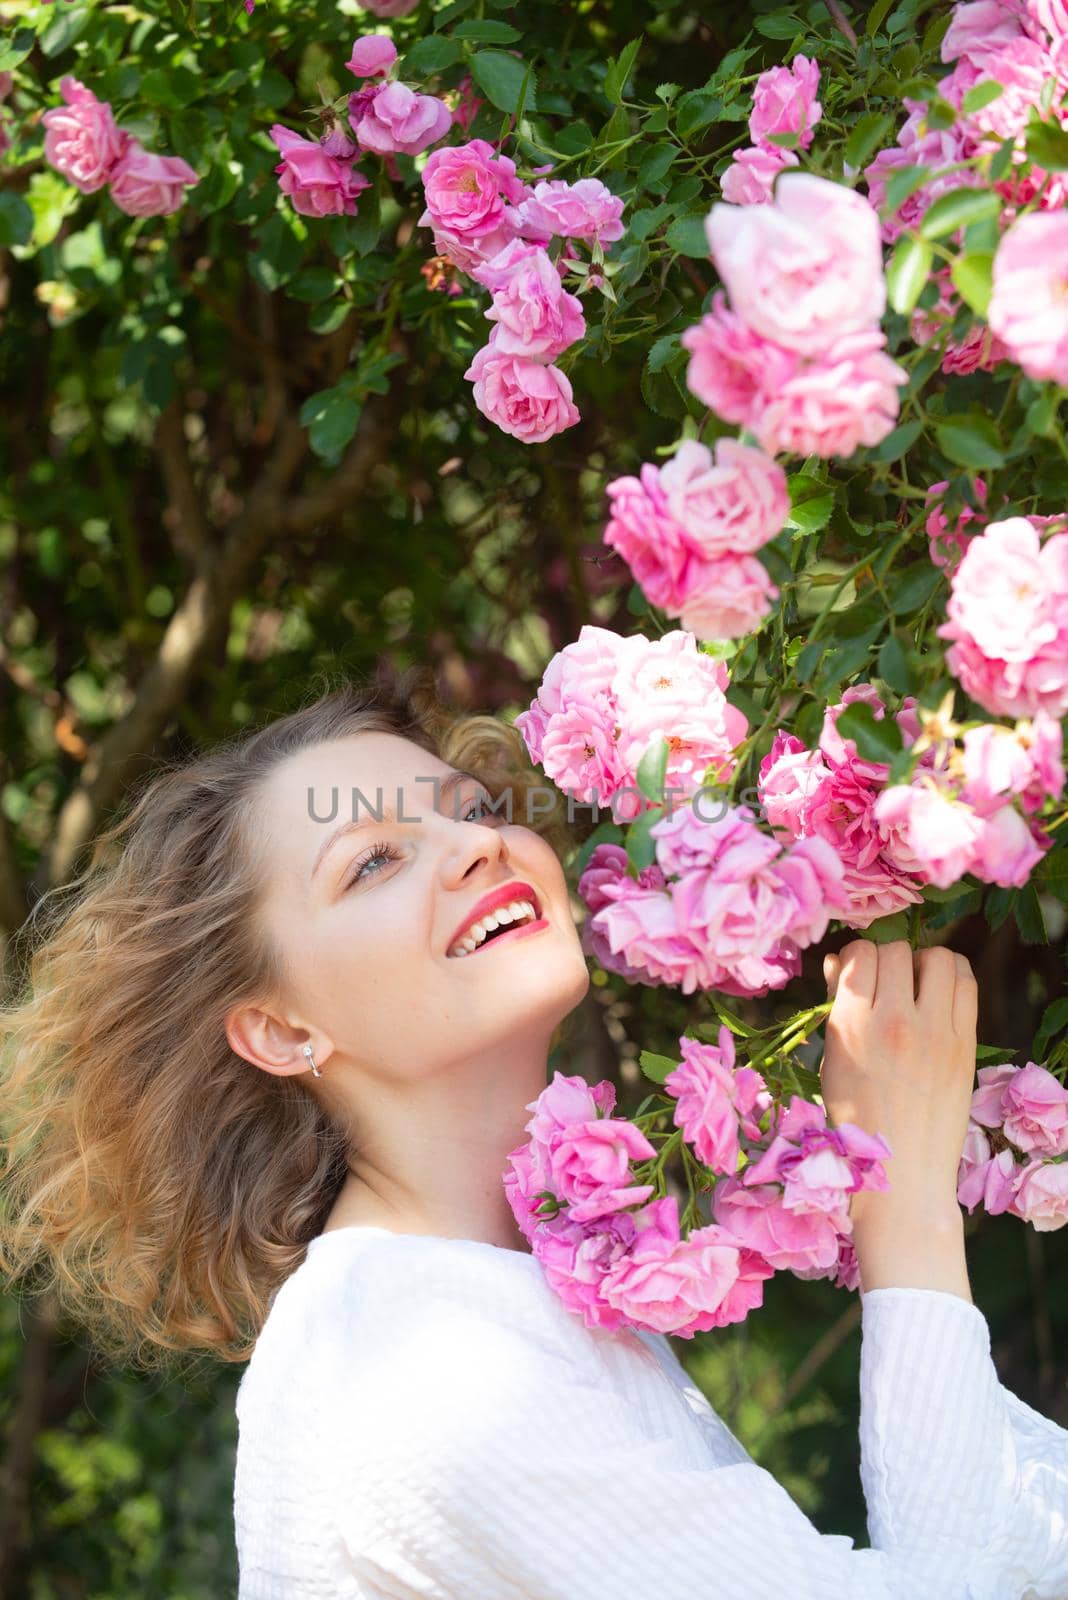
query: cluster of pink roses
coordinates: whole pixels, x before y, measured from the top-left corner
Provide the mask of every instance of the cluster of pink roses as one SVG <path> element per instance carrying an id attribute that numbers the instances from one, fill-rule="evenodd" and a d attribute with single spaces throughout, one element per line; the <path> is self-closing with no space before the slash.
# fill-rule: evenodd
<path id="1" fill-rule="evenodd" d="M 789 511 L 789 498 L 784 470 L 762 451 L 727 438 L 716 441 L 715 452 L 693 440 L 684 440 L 664 467 L 643 463 L 638 476 L 621 477 L 606 485 L 612 508 L 603 539 L 626 560 L 648 599 L 700 638 L 731 638 L 751 631 L 768 612 L 779 592 L 753 552 L 779 534 Z"/>
<path id="2" fill-rule="evenodd" d="M 580 418 L 569 379 L 554 360 L 585 335 L 586 325 L 579 297 L 565 290 L 562 280 L 579 260 L 573 241 L 585 242 L 603 260 L 603 246 L 623 237 L 622 202 L 598 179 L 539 181 L 532 189 L 518 178 L 514 162 L 480 138 L 436 152 L 427 161 L 422 176 L 427 206 L 419 222 L 433 229 L 436 256 L 489 290 L 493 301 L 485 316 L 494 324 L 488 343 L 476 355 L 467 372 L 478 409 L 505 432 L 527 443 L 541 442 L 575 424 Z M 555 261 L 547 249 L 554 238 L 567 241 Z M 594 276 L 584 269 L 579 294 L 589 287 Z"/>
<path id="3" fill-rule="evenodd" d="M 100 101 L 94 93 L 73 76 L 65 75 L 59 82 L 64 105 L 47 110 L 40 119 L 46 129 L 44 147 L 45 160 L 84 193 L 93 193 L 108 184 L 111 198 L 120 209 L 133 216 L 169 215 L 183 204 L 185 189 L 201 181 L 191 166 L 181 158 L 148 152 L 129 131 L 116 124 L 109 102 Z"/>
<path id="4" fill-rule="evenodd" d="M 636 1183 L 632 1165 L 656 1158 L 657 1151 L 635 1123 L 613 1116 L 616 1090 L 608 1080 L 591 1087 L 583 1079 L 554 1073 L 553 1082 L 527 1108 L 534 1113 L 525 1128 L 530 1140 L 509 1153 L 504 1185 L 514 1217 L 564 1306 L 591 1328 L 635 1327 L 685 1337 L 742 1320 L 763 1301 L 763 1284 L 777 1270 L 791 1270 L 804 1277 L 833 1277 L 840 1286 L 857 1287 L 859 1279 L 851 1238 L 848 1196 L 860 1190 L 888 1188 L 883 1162 L 892 1154 L 885 1141 L 847 1124 L 831 1130 L 821 1107 L 794 1096 L 787 1108 L 775 1107 L 759 1071 L 736 1067 L 733 1039 L 724 1026 L 716 1046 L 680 1037 L 681 1064 L 664 1079 L 678 1130 L 706 1170 L 715 1221 L 681 1235 L 677 1200 L 670 1195 L 651 1201 L 655 1185 Z"/>
<path id="5" fill-rule="evenodd" d="M 1030 1061 L 1021 1069 L 1008 1064 L 981 1068 L 971 1104 L 969 1127 L 958 1174 L 958 1200 L 972 1213 L 978 1204 L 991 1214 L 1008 1212 L 1030 1223 L 1039 1231 L 1052 1231 L 1068 1224 L 1068 1089 L 1045 1067 Z"/>
<path id="6" fill-rule="evenodd" d="M 994 291 L 987 327 L 976 323 L 963 340 L 947 339 L 941 369 L 949 374 L 989 370 L 1008 355 L 1032 376 L 1042 378 L 1066 371 L 1063 310 L 1058 291 L 1065 244 L 1063 207 L 1068 194 L 1063 172 L 1046 172 L 1026 160 L 1026 131 L 1033 111 L 1041 105 L 1044 85 L 1051 80 L 1055 87 L 1051 109 L 1043 114 L 1066 126 L 1068 117 L 1059 100 L 1068 86 L 1068 14 L 1059 0 L 1035 0 L 1009 5 L 992 0 L 973 0 L 956 6 L 941 46 L 942 61 L 955 65 L 939 84 L 940 98 L 956 108 L 957 118 L 949 128 L 930 126 L 926 102 L 905 98 L 909 114 L 894 147 L 881 151 L 864 172 L 870 198 L 885 213 L 888 179 L 904 168 L 934 169 L 883 221 L 883 236 L 888 242 L 919 223 L 932 202 L 949 190 L 985 182 L 979 166 L 966 164 L 992 148 L 991 140 L 1014 142 L 1012 166 L 994 186 L 1004 199 L 1003 219 L 1010 221 L 1021 206 L 1033 204 L 1051 217 L 1030 214 L 1009 228 L 994 260 Z M 961 307 L 947 264 L 936 271 L 940 297 L 934 308 L 914 314 L 912 334 L 921 343 L 945 334 Z M 965 96 L 980 82 L 996 82 L 1002 92 L 985 104 L 965 109 Z M 1060 328 L 1060 355 L 1053 330 Z"/>
<path id="7" fill-rule="evenodd" d="M 610 807 L 614 820 L 632 819 L 649 805 L 637 784 L 637 768 L 650 743 L 662 732 L 669 744 L 665 782 L 679 793 L 692 793 L 700 788 L 707 768 L 714 763 L 719 776 L 728 776 L 734 767 L 732 751 L 746 735 L 748 719 L 724 697 L 729 678 L 726 665 L 699 651 L 692 634 L 673 630 L 655 642 L 639 634 L 626 637 L 588 623 L 575 640 L 552 658 L 531 707 L 514 718 L 531 757 L 574 803 Z"/>
<path id="8" fill-rule="evenodd" d="M 281 191 L 288 196 L 298 213 L 315 217 L 356 214 L 358 196 L 371 182 L 353 162 L 358 151 L 370 151 L 391 161 L 397 153 L 417 155 L 447 135 L 455 116 L 440 98 L 419 93 L 391 77 L 398 56 L 394 43 L 385 35 L 369 34 L 355 40 L 346 68 L 357 78 L 366 81 L 365 87 L 348 95 L 346 113 L 348 130 L 342 126 L 332 108 L 325 113 L 329 124 L 318 140 L 309 140 L 276 123 L 269 131 L 283 158 L 276 167 Z"/>
<path id="9" fill-rule="evenodd" d="M 965 730 L 960 751 L 950 735 L 924 743 L 910 783 L 888 785 L 889 764 L 860 758 L 854 741 L 839 734 L 836 720 L 848 704 L 865 703 L 879 722 L 886 711 L 874 686 L 861 683 L 845 690 L 841 702 L 827 708 L 817 750 L 808 750 L 799 738 L 780 730 L 760 767 L 758 791 L 770 825 L 793 840 L 825 839 L 843 866 L 847 909 L 837 915 L 855 929 L 921 901 L 925 883 L 947 888 L 969 871 L 983 882 L 1021 886 L 1052 842 L 1033 816 L 1049 798 L 1058 796 L 1065 786 L 1060 723 L 1043 713 L 1011 730 L 987 724 Z M 921 734 L 914 698 L 906 697 L 895 718 L 906 745 L 916 744 Z"/>
<path id="10" fill-rule="evenodd" d="M 723 198 L 733 204 L 757 204 L 770 200 L 775 179 L 786 166 L 798 166 L 798 157 L 790 148 L 771 142 L 771 136 L 794 135 L 799 149 L 808 149 L 812 144 L 815 126 L 822 116 L 822 108 L 817 98 L 820 74 L 818 63 L 798 54 L 788 66 L 776 66 L 760 74 L 754 87 L 753 105 L 748 124 L 752 145 L 735 152 L 721 183 Z"/>
<path id="11" fill-rule="evenodd" d="M 583 928 L 584 946 L 609 971 L 619 972 L 632 981 L 678 987 L 685 995 L 700 989 L 755 997 L 782 988 L 801 971 L 801 950 L 824 937 L 830 918 L 844 913 L 843 868 L 830 844 L 815 836 L 786 845 L 761 829 L 748 806 L 728 806 L 705 791 L 651 825 L 657 860 L 636 879 L 628 875 L 626 853 L 618 844 L 597 844 L 577 886 L 590 914 Z"/>
<path id="12" fill-rule="evenodd" d="M 712 256 L 731 303 L 718 291 L 710 311 L 681 337 L 691 356 L 686 377 L 689 389 L 724 419 L 749 429 L 766 452 L 840 457 L 879 443 L 894 428 L 899 410 L 899 389 L 908 376 L 888 355 L 879 323 L 887 302 L 878 218 L 866 198 L 843 186 L 807 173 L 786 172 L 768 203 L 742 206 L 716 203 L 705 222 Z"/>

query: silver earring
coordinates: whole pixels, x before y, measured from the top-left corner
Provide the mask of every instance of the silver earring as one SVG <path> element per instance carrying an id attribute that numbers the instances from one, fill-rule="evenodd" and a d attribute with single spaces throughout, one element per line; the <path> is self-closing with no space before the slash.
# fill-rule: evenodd
<path id="1" fill-rule="evenodd" d="M 306 1044 L 302 1047 L 302 1051 L 311 1066 L 313 1074 L 318 1077 L 323 1076 L 320 1070 L 316 1065 L 313 1056 L 312 1048 L 310 1044 Z"/>

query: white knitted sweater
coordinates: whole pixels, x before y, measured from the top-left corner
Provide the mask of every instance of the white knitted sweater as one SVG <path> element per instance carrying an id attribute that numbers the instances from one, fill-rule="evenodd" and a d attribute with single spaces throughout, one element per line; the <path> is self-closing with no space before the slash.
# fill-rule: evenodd
<path id="1" fill-rule="evenodd" d="M 555 1296 L 535 1256 L 486 1244 L 351 1225 L 313 1239 L 304 1262 L 278 1289 L 236 1396 L 239 1435 L 233 1499 L 242 1600 L 788 1600 L 1068 1600 L 1068 1433 L 1001 1387 L 991 1360 L 988 1325 L 980 1311 L 955 1295 L 931 1290 L 879 1289 L 863 1295 L 860 1445 L 871 1549 L 857 1550 L 846 1535 L 821 1535 L 773 1477 L 754 1463 L 687 1376 L 664 1335 L 587 1329 Z"/>

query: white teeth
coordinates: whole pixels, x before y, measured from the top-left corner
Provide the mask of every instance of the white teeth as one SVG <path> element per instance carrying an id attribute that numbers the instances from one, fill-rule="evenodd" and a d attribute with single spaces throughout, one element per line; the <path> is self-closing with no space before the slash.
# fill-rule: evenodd
<path id="1" fill-rule="evenodd" d="M 493 913 L 470 925 L 463 938 L 456 943 L 448 953 L 451 957 L 459 957 L 473 953 L 484 941 L 490 931 L 526 919 L 533 920 L 535 916 L 534 905 L 528 900 L 518 900 L 496 909 Z"/>

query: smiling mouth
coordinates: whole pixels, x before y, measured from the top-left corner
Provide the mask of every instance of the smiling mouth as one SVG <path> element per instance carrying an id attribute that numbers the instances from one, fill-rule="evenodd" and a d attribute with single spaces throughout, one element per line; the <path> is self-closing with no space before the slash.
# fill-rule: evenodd
<path id="1" fill-rule="evenodd" d="M 450 958 L 459 958 L 477 953 L 487 944 L 500 940 L 512 932 L 545 921 L 532 901 L 527 898 L 519 898 L 515 901 L 496 909 L 492 914 L 471 924 L 462 938 L 454 943 L 446 954 Z"/>

